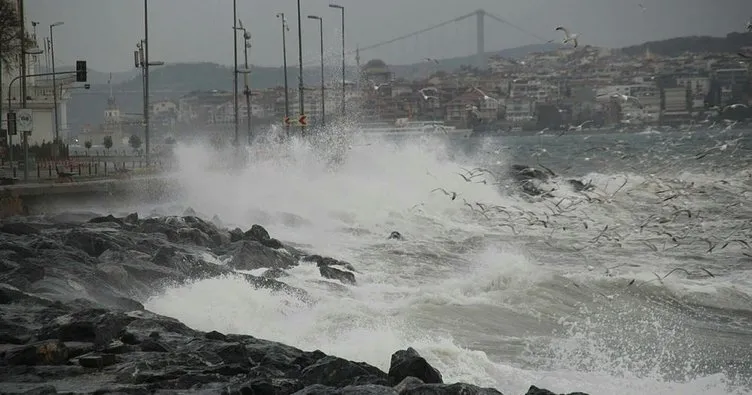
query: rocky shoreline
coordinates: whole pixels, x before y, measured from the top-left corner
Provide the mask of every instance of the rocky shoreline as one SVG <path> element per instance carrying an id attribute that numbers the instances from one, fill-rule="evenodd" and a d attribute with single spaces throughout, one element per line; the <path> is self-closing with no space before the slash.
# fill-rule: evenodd
<path id="1" fill-rule="evenodd" d="M 354 267 L 346 262 L 307 253 L 272 238 L 263 227 L 255 225 L 247 231 L 230 230 L 188 214 L 178 217 L 139 218 L 136 213 L 124 217 L 73 215 L 16 218 L 0 225 L 0 394 L 111 393 L 332 394 L 502 394 L 498 390 L 460 383 L 446 385 L 437 370 L 411 348 L 393 353 L 388 373 L 365 363 L 346 360 L 317 351 L 307 351 L 250 336 L 196 331 L 172 318 L 150 313 L 138 302 L 169 286 L 195 280 L 229 275 L 242 276 L 251 286 L 286 293 L 309 303 L 315 303 L 305 290 L 284 284 L 285 270 L 304 262 L 316 263 L 322 277 L 340 282 L 343 286 L 357 286 Z M 224 265 L 208 262 L 200 257 L 207 252 L 223 258 Z M 531 386 L 528 395 L 553 393 Z M 263 269 L 259 276 L 234 272 Z"/>

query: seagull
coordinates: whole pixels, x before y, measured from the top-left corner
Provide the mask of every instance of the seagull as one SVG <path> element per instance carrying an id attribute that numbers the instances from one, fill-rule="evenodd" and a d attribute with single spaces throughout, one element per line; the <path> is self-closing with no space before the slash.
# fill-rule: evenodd
<path id="1" fill-rule="evenodd" d="M 724 112 L 728 110 L 746 109 L 750 108 L 748 106 L 742 103 L 737 103 L 722 107 L 724 108 L 720 111 L 723 112 Z"/>
<path id="2" fill-rule="evenodd" d="M 437 64 L 439 64 L 439 60 L 432 58 L 425 58 L 423 59 L 427 62 L 431 62 Z"/>
<path id="3" fill-rule="evenodd" d="M 638 5 L 642 11 L 642 12 L 646 12 L 647 11 L 646 6 L 645 8 L 643 4 L 638 4 Z"/>
<path id="4" fill-rule="evenodd" d="M 561 26 L 560 26 L 555 29 L 555 30 L 564 32 L 565 36 L 565 38 L 563 41 L 564 44 L 571 43 L 573 44 L 574 48 L 578 48 L 578 40 L 579 34 L 570 34 L 570 32 L 565 28 Z"/>
<path id="5" fill-rule="evenodd" d="M 430 87 L 427 88 L 419 89 L 418 93 L 420 93 L 423 99 L 427 101 L 430 99 L 439 100 L 439 97 L 434 95 L 429 95 L 425 92 L 427 91 L 431 91 L 436 92 L 436 88 Z"/>
<path id="6" fill-rule="evenodd" d="M 380 83 L 382 84 L 378 84 L 373 86 L 375 91 L 378 91 L 381 87 L 390 85 L 387 83 Z"/>
<path id="7" fill-rule="evenodd" d="M 577 126 L 570 126 L 568 130 L 573 131 L 582 131 L 584 126 L 588 124 L 595 122 L 591 120 L 588 120 Z"/>
<path id="8" fill-rule="evenodd" d="M 438 191 L 440 191 L 444 193 L 445 195 L 450 196 L 451 200 L 455 200 L 457 196 L 457 193 L 455 192 L 449 192 L 442 188 L 436 188 L 431 191 L 432 193 Z"/>
<path id="9" fill-rule="evenodd" d="M 750 18 L 747 23 L 746 26 L 747 33 L 748 32 L 752 32 L 752 18 Z"/>
<path id="10" fill-rule="evenodd" d="M 740 52 L 738 52 L 737 55 L 744 59 L 748 61 L 752 61 L 752 54 Z"/>
<path id="11" fill-rule="evenodd" d="M 633 96 L 617 93 L 611 93 L 609 94 L 599 95 L 599 97 L 602 97 L 607 96 L 613 98 L 620 99 L 625 102 L 630 102 L 637 106 L 637 107 L 641 109 L 643 108 L 643 106 L 638 98 Z"/>

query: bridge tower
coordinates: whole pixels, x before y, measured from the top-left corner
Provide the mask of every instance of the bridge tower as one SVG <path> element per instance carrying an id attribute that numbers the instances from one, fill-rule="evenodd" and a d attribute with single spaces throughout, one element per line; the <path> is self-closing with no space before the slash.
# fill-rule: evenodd
<path id="1" fill-rule="evenodd" d="M 476 65 L 479 69 L 483 70 L 487 69 L 487 60 L 485 52 L 485 29 L 484 25 L 485 15 L 485 11 L 479 8 L 476 12 L 477 41 L 476 58 Z"/>

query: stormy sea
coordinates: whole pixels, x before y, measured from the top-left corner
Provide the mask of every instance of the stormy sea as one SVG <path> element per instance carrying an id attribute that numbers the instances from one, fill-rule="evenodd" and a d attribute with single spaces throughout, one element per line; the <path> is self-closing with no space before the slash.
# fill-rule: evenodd
<path id="1" fill-rule="evenodd" d="M 176 149 L 177 166 L 169 176 L 180 188 L 165 201 L 81 206 L 73 203 L 47 207 L 45 212 L 4 220 L 1 234 L 4 292 L 23 292 L 26 298 L 69 297 L 64 303 L 85 305 L 83 299 L 142 304 L 146 312 L 95 319 L 89 309 L 94 349 L 105 322 L 131 322 L 115 347 L 175 348 L 166 335 L 154 335 L 157 326 L 146 313 L 172 317 L 172 332 L 204 331 L 224 336 L 246 335 L 367 364 L 391 374 L 392 353 L 412 347 L 449 383 L 461 382 L 510 394 L 524 394 L 533 385 L 558 393 L 617 394 L 752 394 L 752 130 L 726 129 L 620 134 L 542 134 L 518 137 L 475 137 L 437 133 L 431 136 L 383 137 L 343 129 L 308 138 L 292 138 L 284 142 L 258 141 L 245 154 L 243 165 L 231 164 L 228 153 L 199 144 L 180 144 Z M 110 377 L 140 377 L 157 362 L 109 370 L 100 356 L 98 379 L 72 379 L 73 372 L 9 369 L 1 381 L 51 383 L 60 391 L 91 391 Z M 3 312 L 4 319 L 28 320 L 20 308 Z M 25 270 L 24 282 L 11 274 L 24 268 L 23 261 L 46 269 Z M 55 316 L 43 312 L 64 306 L 49 304 L 35 308 L 39 318 Z M 242 393 L 281 393 L 298 391 L 275 382 L 275 390 Z M 198 379 L 171 388 L 202 388 Z M 42 329 L 62 325 L 59 317 L 55 324 L 38 322 Z M 75 339 L 68 354 L 88 341 Z M 59 334 L 86 330 L 53 328 Z M 158 370 L 164 374 L 172 362 L 163 362 Z M 140 343 L 126 339 L 143 332 Z M 202 344 L 192 355 L 208 351 Z"/>

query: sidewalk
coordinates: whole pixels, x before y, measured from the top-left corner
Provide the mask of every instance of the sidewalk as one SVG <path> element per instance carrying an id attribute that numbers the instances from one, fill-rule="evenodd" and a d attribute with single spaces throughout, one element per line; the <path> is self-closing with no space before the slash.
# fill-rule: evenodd
<path id="1" fill-rule="evenodd" d="M 34 183 L 70 182 L 80 180 L 115 179 L 151 174 L 155 174 L 170 168 L 159 163 L 150 167 L 142 160 L 133 159 L 129 161 L 95 160 L 77 160 L 50 162 L 38 162 L 29 167 L 28 180 L 24 180 L 23 165 L 11 168 L 10 164 L 0 167 L 0 185 L 10 185 Z"/>

